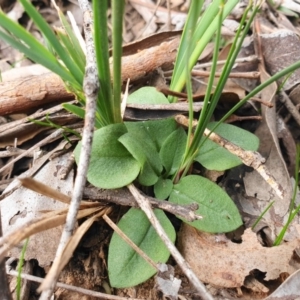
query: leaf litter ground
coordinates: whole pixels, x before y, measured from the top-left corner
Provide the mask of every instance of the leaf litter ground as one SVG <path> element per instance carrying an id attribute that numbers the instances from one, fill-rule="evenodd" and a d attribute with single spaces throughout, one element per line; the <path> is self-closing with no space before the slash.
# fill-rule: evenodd
<path id="1" fill-rule="evenodd" d="M 272 189 L 262 179 L 259 174 L 247 167 L 238 167 L 226 172 L 207 171 L 199 165 L 195 165 L 193 173 L 204 173 L 207 177 L 216 181 L 230 196 L 235 202 L 241 213 L 247 229 L 244 233 L 237 231 L 229 235 L 211 235 L 198 233 L 185 226 L 181 228 L 177 244 L 202 281 L 209 284 L 209 291 L 218 299 L 257 299 L 263 299 L 279 285 L 284 286 L 283 280 L 299 268 L 297 253 L 299 232 L 298 217 L 292 224 L 285 238 L 287 242 L 283 246 L 271 248 L 267 247 L 284 224 L 292 192 L 290 180 L 295 166 L 295 142 L 299 137 L 299 115 L 295 107 L 298 103 L 299 72 L 295 72 L 285 83 L 281 93 L 275 97 L 277 87 L 271 86 L 260 95 L 263 100 L 277 105 L 276 109 L 267 109 L 262 105 L 262 120 L 258 122 L 258 106 L 254 103 L 245 105 L 232 118 L 235 124 L 255 133 L 260 139 L 260 152 L 267 160 L 266 164 L 273 175 L 283 188 L 285 195 L 284 201 L 278 198 Z M 95 222 L 84 237 L 67 267 L 61 275 L 61 281 L 69 284 L 88 289 L 108 292 L 109 288 L 106 269 L 107 263 L 107 249 L 112 231 L 102 222 Z M 293 25 L 283 16 L 273 19 L 274 25 L 262 16 L 257 21 L 261 29 L 260 53 L 264 59 L 268 73 L 273 74 L 298 59 L 294 54 L 299 47 Z M 130 42 L 158 31 L 180 29 L 185 13 L 185 1 L 171 1 L 173 8 L 170 23 L 166 23 L 166 3 L 162 2 L 154 17 L 149 6 L 138 6 L 135 0 L 126 7 L 124 42 Z M 251 90 L 256 79 L 232 78 L 227 86 L 215 115 L 216 120 L 228 110 L 232 104 Z M 32 146 L 44 137 L 43 129 L 32 128 L 32 125 L 21 121 L 15 121 L 20 132 L 16 135 L 15 127 L 11 134 L 17 137 L 22 150 Z M 161 299 L 161 295 L 155 287 L 154 278 L 135 288 L 114 290 L 115 294 L 126 297 L 146 299 Z M 255 54 L 250 36 L 241 52 L 240 57 L 248 57 L 235 67 L 234 72 L 256 72 L 260 70 L 262 80 L 266 80 L 267 74 L 260 68 L 256 59 L 248 59 Z M 18 73 L 21 66 L 31 63 L 7 47 L 3 47 L 1 53 L 1 72 L 14 65 Z M 30 168 L 31 158 L 25 158 L 13 165 L 10 170 L 1 173 L 1 184 L 6 185 L 12 177 L 21 174 Z M 133 82 L 132 91 L 140 86 L 148 84 L 161 88 L 169 76 L 166 70 L 163 77 L 159 71 L 143 78 L 139 78 L 140 82 Z M 43 263 L 33 251 L 28 251 L 27 256 L 31 261 L 34 274 L 46 272 L 52 257 L 50 253 Z M 182 288 L 178 293 L 187 299 L 198 299 L 185 278 L 175 265 L 176 273 L 182 280 Z M 45 2 L 41 2 L 41 11 L 50 24 L 55 24 L 55 11 Z M 275 199 L 275 204 L 254 229 L 256 235 L 249 229 L 267 205 Z M 56 292 L 57 299 L 82 298 L 80 294 L 61 289 Z M 204 77 L 199 79 L 194 77 L 194 94 L 203 94 L 204 85 L 198 81 L 206 82 Z M 116 206 L 111 217 L 115 222 L 126 212 L 127 208 Z M 12 140 L 7 139 L 7 127 L 1 132 L 0 128 L 2 148 L 12 145 Z M 26 209 L 16 212 L 11 212 L 10 224 L 17 222 L 26 213 Z M 61 4 L 78 16 L 80 15 L 75 5 L 63 0 Z M 23 11 L 15 4 L 13 11 L 20 22 L 27 22 L 19 18 Z M 207 62 L 212 53 L 209 49 L 202 56 L 200 62 Z M 53 142 L 42 149 L 49 151 L 56 147 L 57 143 Z M 29 299 L 38 298 L 33 284 Z M 58 169 L 56 163 L 49 172 L 57 176 Z M 220 59 L 226 58 L 226 46 L 220 54 Z M 63 119 L 62 124 L 70 124 L 76 121 Z M 10 121 L 24 117 L 9 115 Z M 40 180 L 50 184 L 50 176 Z M 39 108 L 48 109 L 47 104 L 41 104 Z M 26 76 L 31 75 L 32 70 L 28 68 Z M 234 33 L 227 31 L 227 39 Z M 285 30 L 276 30 L 281 26 L 285 26 Z M 39 107 L 25 113 L 29 115 Z M 11 288 L 15 282 L 11 277 Z M 4 164 L 10 162 L 5 157 Z M 174 264 L 172 257 L 168 263 Z M 39 35 L 34 28 L 30 30 Z M 282 298 L 286 294 L 279 294 Z M 5 116 L 4 123 L 8 120 Z"/>

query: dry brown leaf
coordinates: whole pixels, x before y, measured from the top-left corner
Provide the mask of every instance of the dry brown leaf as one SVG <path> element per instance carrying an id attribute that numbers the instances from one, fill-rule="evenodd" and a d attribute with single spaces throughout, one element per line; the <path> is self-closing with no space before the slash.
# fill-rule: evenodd
<path id="1" fill-rule="evenodd" d="M 30 237 L 38 233 L 40 234 L 40 239 L 35 239 L 33 243 L 30 241 L 32 245 L 27 246 L 27 250 L 25 254 L 25 259 L 28 260 L 34 258 L 38 258 L 39 264 L 41 266 L 50 264 L 54 257 L 51 258 L 51 255 L 56 253 L 51 253 L 49 249 L 50 245 L 56 249 L 57 244 L 50 240 L 49 239 L 46 245 L 45 244 L 46 235 L 44 231 L 51 229 L 56 229 L 52 232 L 52 236 L 55 236 L 55 232 L 59 237 L 61 233 L 61 229 L 55 228 L 65 223 L 67 213 L 67 209 L 63 210 L 50 212 L 36 219 L 26 223 L 23 227 L 16 230 L 7 235 L 3 236 L 0 240 L 0 246 L 2 246 L 0 249 L 0 261 L 6 256 L 7 252 L 20 243 L 25 239 Z M 99 210 L 99 207 L 92 207 L 90 208 L 82 209 L 78 211 L 77 220 L 91 215 Z M 22 245 L 21 248 L 18 248 L 19 252 L 22 250 Z"/>
<path id="2" fill-rule="evenodd" d="M 253 72 L 258 70 L 258 59 L 253 59 L 251 60 L 246 60 L 243 62 L 236 63 L 232 70 L 234 72 Z M 239 53 L 238 58 L 247 58 L 255 55 L 253 40 L 251 37 L 246 37 L 244 41 L 241 49 Z M 232 78 L 232 80 L 247 91 L 251 91 L 257 86 L 259 82 L 258 79 L 238 78 Z"/>
<path id="3" fill-rule="evenodd" d="M 252 197 L 254 201 L 250 203 L 246 200 L 241 202 L 242 207 L 246 206 L 253 205 L 253 211 L 256 211 L 257 218 L 272 200 L 275 203 L 265 215 L 264 218 L 272 230 L 272 235 L 270 238 L 272 241 L 284 225 L 284 218 L 288 211 L 292 195 L 292 187 L 289 174 L 286 165 L 282 156 L 277 134 L 276 106 L 270 108 L 262 107 L 263 120 L 256 132 L 256 134 L 260 140 L 260 146 L 258 150 L 266 160 L 265 165 L 277 182 L 281 185 L 284 198 L 280 199 L 274 192 L 270 185 L 263 181 L 258 173 L 254 172 L 246 173 L 244 180 L 245 188 L 247 196 Z M 277 88 L 275 82 L 264 89 L 261 94 L 262 99 L 271 103 L 275 104 L 275 96 Z M 270 77 L 261 65 L 260 69 L 261 77 L 261 81 L 264 82 Z M 290 236 L 289 240 L 294 238 Z"/>
<path id="4" fill-rule="evenodd" d="M 38 233 L 40 235 L 31 240 L 27 247 L 27 250 L 25 254 L 25 259 L 28 260 L 33 258 L 38 260 L 41 266 L 49 265 L 54 257 L 57 243 L 55 243 L 54 238 L 55 236 L 59 237 L 61 234 L 61 230 L 60 225 L 64 224 L 66 217 L 67 209 L 48 213 L 32 221 L 28 222 L 21 227 L 8 234 L 6 234 L 0 240 L 0 261 L 6 256 L 8 251 L 10 256 L 19 257 L 22 250 L 23 245 L 19 245 L 23 240 Z M 52 228 L 51 232 L 44 232 Z M 14 248 L 13 247 L 18 245 L 18 247 Z"/>
<path id="5" fill-rule="evenodd" d="M 287 67 L 300 60 L 300 54 L 299 52 L 300 42 L 299 38 L 297 34 L 289 30 L 283 29 L 266 34 L 261 34 L 262 49 L 267 71 L 272 75 L 277 73 Z M 284 90 L 290 90 L 298 84 L 300 83 L 300 69 L 294 71 L 290 76 L 279 79 L 280 84 L 284 82 Z"/>
<path id="6" fill-rule="evenodd" d="M 3 234 L 6 238 L 11 232 L 15 232 L 19 230 L 20 236 L 11 244 L 16 245 L 25 238 L 33 234 L 38 234 L 31 238 L 28 244 L 25 259 L 38 259 L 41 265 L 49 265 L 54 257 L 61 232 L 61 228 L 58 227 L 46 233 L 37 233 L 58 226 L 64 223 L 68 206 L 67 205 L 40 194 L 38 194 L 23 187 L 20 187 L 0 202 Z M 40 180 L 56 190 L 58 190 L 67 195 L 71 194 L 73 186 L 73 170 L 65 181 L 61 181 L 57 175 L 58 170 L 63 167 L 69 155 L 63 155 L 52 160 L 45 164 L 35 176 L 35 180 Z M 50 216 L 48 222 L 45 214 L 40 212 L 65 210 L 65 212 L 58 215 Z M 10 255 L 18 258 L 23 247 L 16 247 L 10 251 Z M 11 190 L 14 186 L 19 184 L 19 180 L 17 179 L 6 188 L 5 192 Z M 36 225 L 31 224 L 33 220 L 40 220 Z M 28 226 L 29 221 L 31 225 Z"/>
<path id="7" fill-rule="evenodd" d="M 73 170 L 65 181 L 61 181 L 57 175 L 58 170 L 62 168 L 68 158 L 68 155 L 63 155 L 52 160 L 45 165 L 37 174 L 35 178 L 47 184 L 46 186 L 37 181 L 30 178 L 24 178 L 20 180 L 29 188 L 35 190 L 35 192 L 22 187 L 19 188 L 0 202 L 2 225 L 4 237 L 0 241 L 0 245 L 6 244 L 0 251 L 0 256 L 10 249 L 9 255 L 19 257 L 22 247 L 11 248 L 19 244 L 23 240 L 32 235 L 36 235 L 30 238 L 25 255 L 25 260 L 34 259 L 38 259 L 40 266 L 49 265 L 53 260 L 61 233 L 61 227 L 57 226 L 64 224 L 68 207 L 66 204 L 71 199 L 66 195 L 71 194 L 73 186 Z M 81 209 L 93 206 L 99 206 L 99 203 L 88 202 L 84 201 L 81 206 Z M 53 198 L 59 199 L 65 203 L 53 200 Z M 16 182 L 12 182 L 10 186 L 14 186 Z M 44 211 L 50 211 L 50 213 L 41 213 Z M 90 215 L 93 211 L 87 213 Z M 7 189 L 9 191 L 10 185 Z"/>
<path id="8" fill-rule="evenodd" d="M 298 270 L 287 278 L 272 294 L 268 296 L 265 300 L 288 299 L 299 299 L 300 293 L 299 287 L 300 285 L 300 270 Z"/>
<path id="9" fill-rule="evenodd" d="M 157 27 L 155 23 L 161 23 L 165 24 L 169 20 L 172 25 L 175 25 L 175 30 L 182 29 L 184 25 L 187 15 L 186 13 L 176 11 L 172 11 L 170 16 L 167 9 L 161 6 L 156 7 L 154 1 L 148 0 L 130 0 L 131 5 L 135 8 L 144 19 L 146 23 L 150 22 L 150 25 L 145 32 L 144 35 L 149 34 L 155 32 Z M 170 17 L 170 21 L 169 18 Z"/>
<path id="10" fill-rule="evenodd" d="M 179 249 L 185 258 L 201 281 L 212 284 L 219 287 L 225 287 L 230 288 L 242 286 L 245 278 L 252 270 L 256 269 L 265 273 L 265 280 L 270 280 L 277 279 L 281 273 L 286 273 L 291 274 L 299 268 L 300 264 L 293 257 L 294 249 L 300 245 L 300 239 L 295 240 L 276 247 L 267 248 L 262 246 L 258 241 L 256 234 L 249 229 L 247 229 L 242 237 L 242 244 L 233 243 L 229 240 L 223 240 L 218 242 L 215 235 L 201 232 L 188 225 L 184 224 L 181 229 L 179 236 Z"/>

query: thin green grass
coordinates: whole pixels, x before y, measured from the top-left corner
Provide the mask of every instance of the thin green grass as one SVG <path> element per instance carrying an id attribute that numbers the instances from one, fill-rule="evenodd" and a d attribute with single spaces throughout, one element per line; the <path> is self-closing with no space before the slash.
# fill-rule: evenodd
<path id="1" fill-rule="evenodd" d="M 23 266 L 25 259 L 24 260 L 27 247 L 29 240 L 29 238 L 27 238 L 23 246 L 21 254 L 17 267 L 18 276 L 17 277 L 16 295 L 17 300 L 21 300 L 21 286 L 22 280 L 21 275 L 23 267 Z"/>
<path id="2" fill-rule="evenodd" d="M 175 64 L 171 82 L 170 89 L 176 91 L 181 91 L 185 85 L 186 79 L 186 73 L 185 69 L 191 70 L 197 61 L 200 55 L 212 38 L 217 29 L 219 25 L 219 21 L 218 14 L 222 0 L 214 0 L 209 6 L 198 21 L 191 41 L 190 45 L 193 50 L 189 58 L 189 62 L 190 63 L 186 64 L 187 49 L 188 46 L 186 42 L 186 33 L 185 29 L 184 29 L 182 42 L 179 49 Z M 224 6 L 222 17 L 224 20 L 232 10 L 238 2 L 237 0 L 228 0 Z M 191 8 L 188 13 L 191 14 L 194 9 L 198 9 L 197 12 L 201 11 L 202 7 L 203 1 L 199 1 L 199 2 L 198 6 L 194 3 L 198 1 L 191 1 Z M 169 101 L 173 102 L 177 101 L 177 97 L 169 97 Z M 188 19 L 185 27 L 189 26 L 189 14 Z"/>
<path id="3" fill-rule="evenodd" d="M 223 68 L 222 74 L 219 79 L 217 86 L 212 94 L 216 68 L 218 56 L 219 45 L 221 37 L 220 31 L 222 19 L 224 19 L 225 7 L 220 6 L 221 8 L 218 15 L 214 21 L 218 21 L 218 32 L 215 40 L 216 44 L 214 52 L 212 67 L 202 109 L 199 117 L 198 124 L 195 130 L 194 137 L 190 145 L 188 150 L 185 154 L 180 168 L 174 178 L 176 178 L 179 173 L 183 176 L 187 173 L 197 154 L 201 148 L 202 144 L 206 141 L 207 137 L 203 139 L 203 133 L 213 114 L 223 90 L 227 80 L 243 42 L 249 30 L 251 24 L 260 6 L 253 6 L 250 2 L 244 13 L 230 50 L 225 64 Z M 224 121 L 224 118 L 219 121 L 213 130 Z M 248 13 L 252 10 L 249 20 L 247 22 Z M 230 115 L 236 110 L 237 105 L 230 111 L 232 111 Z"/>
<path id="4" fill-rule="evenodd" d="M 280 245 L 284 238 L 286 232 L 291 223 L 299 212 L 300 210 L 300 205 L 298 205 L 295 209 L 295 204 L 296 196 L 298 191 L 299 177 L 300 157 L 300 146 L 298 143 L 297 148 L 296 160 L 295 173 L 295 184 L 293 194 L 290 205 L 289 210 L 289 214 L 288 219 L 286 223 L 275 240 L 272 246 L 276 246 Z"/>

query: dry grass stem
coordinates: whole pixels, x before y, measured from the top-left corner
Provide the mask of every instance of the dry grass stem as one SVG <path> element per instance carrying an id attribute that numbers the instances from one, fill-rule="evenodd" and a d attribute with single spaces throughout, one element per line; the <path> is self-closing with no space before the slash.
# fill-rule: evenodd
<path id="1" fill-rule="evenodd" d="M 146 261 L 158 271 L 158 268 L 155 262 L 144 252 L 130 239 L 129 239 L 127 235 L 125 235 L 113 221 L 106 215 L 104 215 L 103 218 L 106 222 L 122 239 L 131 247 Z"/>
<path id="2" fill-rule="evenodd" d="M 87 231 L 93 223 L 95 221 L 100 217 L 102 217 L 106 213 L 110 213 L 112 208 L 97 207 L 99 208 L 94 208 L 95 215 L 89 218 L 82 224 L 80 226 L 69 240 L 62 252 L 61 257 L 57 258 L 52 265 L 50 270 L 41 285 L 38 289 L 39 292 L 44 291 L 50 290 L 53 286 L 53 282 L 56 282 L 58 277 L 60 273 L 69 261 L 83 236 Z"/>
<path id="3" fill-rule="evenodd" d="M 7 168 L 22 158 L 26 156 L 30 153 L 33 153 L 35 149 L 37 149 L 61 137 L 61 136 L 64 131 L 64 129 L 59 129 L 55 131 L 47 137 L 34 145 L 26 151 L 23 152 L 14 159 L 7 163 L 0 169 L 0 173 L 4 171 Z"/>

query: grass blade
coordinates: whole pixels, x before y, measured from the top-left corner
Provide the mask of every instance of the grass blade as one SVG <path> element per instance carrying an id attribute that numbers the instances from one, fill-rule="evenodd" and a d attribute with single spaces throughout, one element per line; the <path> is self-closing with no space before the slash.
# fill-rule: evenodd
<path id="1" fill-rule="evenodd" d="M 174 88 L 172 83 L 177 83 L 180 72 L 183 72 L 184 68 L 185 67 L 187 62 L 186 59 L 188 57 L 187 52 L 188 52 L 195 47 L 194 46 L 191 42 L 190 31 L 192 29 L 194 34 L 194 31 L 195 27 L 192 20 L 194 15 L 197 15 L 197 19 L 199 17 L 202 9 L 203 3 L 204 1 L 200 0 L 202 1 L 192 1 L 191 4 L 187 18 L 186 24 L 185 24 L 181 38 L 180 44 L 176 58 L 175 65 L 173 72 L 171 84 L 170 89 Z M 173 96 L 169 96 L 169 102 L 175 102 L 177 99 Z"/>
<path id="2" fill-rule="evenodd" d="M 251 24 L 260 6 L 255 6 L 253 11 L 247 23 L 246 20 L 248 13 L 252 7 L 252 3 L 250 3 L 246 9 L 244 13 L 239 27 L 232 45 L 225 64 L 223 68 L 222 74 L 219 80 L 216 88 L 212 97 L 207 93 L 205 98 L 209 96 L 210 103 L 207 111 L 201 112 L 200 117 L 201 125 L 200 121 L 195 131 L 195 138 L 192 143 L 191 148 L 190 155 L 195 156 L 198 150 L 208 137 L 207 137 L 200 143 L 201 138 L 203 135 L 204 130 L 209 122 L 217 104 L 226 83 L 227 79 L 234 64 L 241 47 L 244 39 L 247 34 Z M 215 127 L 212 131 L 222 122 L 220 121 Z M 216 38 L 220 39 L 220 35 Z M 246 25 L 243 27 L 244 23 Z"/>
<path id="3" fill-rule="evenodd" d="M 221 38 L 221 30 L 223 17 L 223 13 L 224 5 L 220 5 L 220 9 L 218 13 L 218 26 L 213 56 L 213 61 L 209 79 L 204 101 L 203 107 L 200 114 L 198 124 L 192 142 L 189 146 L 184 156 L 182 165 L 180 169 L 184 169 L 182 175 L 185 176 L 187 171 L 188 171 L 189 167 L 193 160 L 194 156 L 198 151 L 197 148 L 203 135 L 205 129 L 209 120 L 214 111 L 214 107 L 212 107 L 211 102 L 212 101 L 211 97 L 211 93 L 213 86 L 217 64 L 219 51 L 219 47 Z M 192 124 L 189 124 L 189 131 L 193 130 L 192 129 Z M 189 75 L 190 73 L 186 67 L 186 71 Z M 193 120 L 189 115 L 189 118 L 192 122 Z M 221 0 L 221 4 L 224 2 Z M 208 114 L 210 117 L 207 118 Z"/>
<path id="4" fill-rule="evenodd" d="M 59 57 L 64 63 L 79 84 L 82 86 L 84 73 L 83 72 L 73 61 L 72 59 L 61 44 L 48 24 L 39 13 L 31 3 L 27 0 L 20 0 L 20 1 L 28 15 L 31 17 L 35 24 L 43 34 L 48 41 L 54 49 Z"/>
<path id="5" fill-rule="evenodd" d="M 217 15 L 222 0 L 215 0 L 205 12 L 201 18 L 198 22 L 197 27 L 194 34 L 192 44 L 196 46 L 189 60 L 188 69 L 191 70 L 194 65 L 202 52 L 216 31 L 218 27 L 218 19 Z M 181 91 L 184 86 L 185 82 L 185 70 L 187 66 L 185 61 L 186 60 L 182 59 L 177 61 L 174 69 L 174 73 L 170 87 L 171 90 L 177 91 Z M 238 2 L 238 0 L 228 0 L 224 7 L 223 20 L 224 20 L 232 10 Z M 171 103 L 177 99 L 171 98 L 170 99 Z M 208 23 L 211 26 L 207 26 Z"/>
<path id="6" fill-rule="evenodd" d="M 124 0 L 112 0 L 112 21 L 113 33 L 112 37 L 113 51 L 113 94 L 112 108 L 114 123 L 122 122 L 121 113 L 121 88 L 122 84 L 121 79 L 121 70 L 122 48 L 122 38 L 123 22 L 119 20 L 123 20 L 124 6 Z"/>
<path id="7" fill-rule="evenodd" d="M 98 98 L 98 102 L 99 112 L 103 119 L 104 124 L 102 125 L 107 125 L 113 123 L 113 117 L 111 109 L 112 98 L 111 83 L 110 71 L 109 64 L 109 48 L 108 43 L 107 20 L 107 12 L 108 4 L 107 0 L 100 1 L 93 1 L 93 12 L 95 17 L 94 20 L 94 37 L 96 56 L 99 77 L 100 83 L 100 89 Z"/>
<path id="8" fill-rule="evenodd" d="M 66 34 L 68 38 L 69 42 L 72 46 L 73 47 L 67 48 L 69 53 L 80 69 L 81 69 L 83 73 L 85 68 L 86 62 L 86 58 L 82 48 L 78 39 L 71 27 L 66 18 L 59 8 L 60 7 L 56 7 L 60 20 L 64 28 Z"/>
<path id="9" fill-rule="evenodd" d="M 0 26 L 6 30 L 6 33 L 4 30 L 0 30 L 0 37 L 13 47 L 17 49 L 23 53 L 29 58 L 40 64 L 44 65 L 45 67 L 59 75 L 62 79 L 70 82 L 75 84 L 75 81 L 73 77 L 67 69 L 62 65 L 56 59 L 49 50 L 48 50 L 21 26 L 10 19 L 2 12 L 0 10 Z"/>

